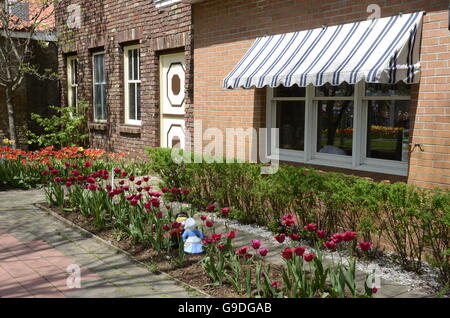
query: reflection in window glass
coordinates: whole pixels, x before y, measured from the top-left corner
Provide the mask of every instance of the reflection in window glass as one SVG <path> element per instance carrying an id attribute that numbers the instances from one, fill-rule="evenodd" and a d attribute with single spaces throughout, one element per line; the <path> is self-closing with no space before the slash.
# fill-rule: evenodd
<path id="1" fill-rule="evenodd" d="M 291 86 L 293 87 L 285 87 L 281 86 L 275 89 L 274 90 L 274 97 L 297 97 L 304 98 L 306 95 L 306 88 L 304 87 L 300 87 L 296 85 Z"/>
<path id="2" fill-rule="evenodd" d="M 409 111 L 410 101 L 369 101 L 368 116 L 367 151 L 367 158 L 374 158 L 407 162 L 409 154 L 409 138 L 410 120 Z"/>
<path id="3" fill-rule="evenodd" d="M 316 88 L 316 96 L 319 97 L 350 97 L 354 95 L 354 85 L 350 85 L 350 84 L 345 83 L 345 82 L 338 86 L 332 86 L 331 84 L 327 83 L 326 85 L 319 87 Z"/>
<path id="4" fill-rule="evenodd" d="M 353 101 L 318 101 L 318 120 L 317 151 L 320 153 L 325 153 L 337 155 L 343 155 L 352 156 L 353 135 Z"/>
<path id="5" fill-rule="evenodd" d="M 394 85 L 384 84 L 367 84 L 366 87 L 366 96 L 408 96 L 408 98 L 411 94 L 411 85 L 409 85 L 403 82 L 398 83 Z"/>
<path id="6" fill-rule="evenodd" d="M 301 101 L 294 102 L 278 102 L 277 107 L 277 128 L 279 128 L 280 138 L 279 145 L 280 149 L 287 149 L 304 151 L 304 142 L 305 120 L 305 102 Z"/>
<path id="7" fill-rule="evenodd" d="M 95 54 L 94 57 L 94 63 L 93 67 L 94 71 L 94 116 L 95 120 L 107 120 L 106 105 L 106 80 L 105 65 L 104 54 Z"/>

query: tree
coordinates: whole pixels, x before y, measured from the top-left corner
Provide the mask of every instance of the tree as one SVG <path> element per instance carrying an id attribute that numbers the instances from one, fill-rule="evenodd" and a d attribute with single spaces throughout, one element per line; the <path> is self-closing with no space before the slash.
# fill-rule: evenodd
<path id="1" fill-rule="evenodd" d="M 52 38 L 52 32 L 54 28 L 54 8 L 57 0 L 34 0 L 22 1 L 0 0 L 0 89 L 4 89 L 7 109 L 10 140 L 17 140 L 14 116 L 14 102 L 13 98 L 14 94 L 21 86 L 27 74 L 31 74 L 43 78 L 52 78 L 58 76 L 50 70 L 40 70 L 38 65 L 33 65 L 31 62 L 33 45 L 38 44 L 45 45 L 45 42 Z"/>

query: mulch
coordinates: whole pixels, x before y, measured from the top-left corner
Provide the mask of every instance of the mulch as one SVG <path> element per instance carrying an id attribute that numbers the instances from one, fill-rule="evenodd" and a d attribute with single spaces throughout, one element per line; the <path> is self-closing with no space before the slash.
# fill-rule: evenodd
<path id="1" fill-rule="evenodd" d="M 187 284 L 195 287 L 214 298 L 243 298 L 247 295 L 238 295 L 229 283 L 225 282 L 220 286 L 216 286 L 212 285 L 205 271 L 201 266 L 199 262 L 203 257 L 203 255 L 186 255 L 182 268 L 178 266 L 165 255 L 158 254 L 155 250 L 141 243 L 135 243 L 132 238 L 121 238 L 119 234 L 111 228 L 107 228 L 100 230 L 93 225 L 92 219 L 87 218 L 81 214 L 76 212 L 69 212 L 60 207 L 51 207 L 46 203 L 42 205 L 50 209 L 70 221 L 93 234 L 130 253 L 134 258 L 143 263 L 149 265 L 150 269 L 156 269 L 169 275 Z M 271 265 L 271 277 L 273 281 L 281 282 L 282 272 L 282 266 Z"/>

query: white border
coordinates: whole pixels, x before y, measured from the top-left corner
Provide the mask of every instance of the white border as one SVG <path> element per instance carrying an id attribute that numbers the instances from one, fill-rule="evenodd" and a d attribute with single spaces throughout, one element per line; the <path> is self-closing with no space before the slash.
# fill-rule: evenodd
<path id="1" fill-rule="evenodd" d="M 280 160 L 314 165 L 318 165 L 363 171 L 403 176 L 408 176 L 408 163 L 406 162 L 367 158 L 366 153 L 368 100 L 410 100 L 411 98 L 407 96 L 365 96 L 366 84 L 362 81 L 355 85 L 355 92 L 353 97 L 315 97 L 315 86 L 309 85 L 306 89 L 306 97 L 302 98 L 274 98 L 274 89 L 267 87 L 267 100 L 266 123 L 268 130 L 267 144 L 268 146 L 267 154 L 268 158 L 275 159 L 271 154 L 277 149 L 280 155 Z M 354 104 L 354 115 L 353 156 L 343 156 L 318 153 L 315 145 L 317 144 L 317 106 L 319 100 L 353 100 Z M 276 117 L 277 101 L 305 101 L 305 150 L 301 151 L 280 149 L 278 142 L 275 149 L 270 149 L 270 134 L 271 128 L 276 128 Z"/>
<path id="2" fill-rule="evenodd" d="M 104 61 L 103 59 L 104 67 L 105 80 L 107 79 L 106 68 L 106 52 L 104 51 L 99 51 L 101 52 L 96 52 L 92 54 L 92 84 L 93 93 L 92 91 L 93 103 L 93 108 L 94 122 L 99 123 L 105 123 L 109 121 L 107 119 L 103 120 L 97 120 L 96 112 L 95 97 L 95 88 L 96 84 L 106 85 L 105 86 L 105 93 L 107 89 L 107 86 L 106 88 L 107 82 L 97 83 L 95 81 L 95 56 L 100 55 L 104 55 Z M 107 117 L 108 117 L 107 105 L 104 105 Z"/>
<path id="3" fill-rule="evenodd" d="M 130 105 L 129 100 L 129 84 L 141 84 L 140 55 L 140 47 L 141 46 L 137 45 L 130 46 L 124 47 L 123 53 L 124 57 L 124 107 L 125 111 L 124 116 L 124 120 L 125 124 L 129 125 L 140 126 L 142 125 L 142 85 L 141 88 L 141 100 L 140 104 L 141 110 L 141 120 L 135 120 L 129 118 L 129 109 Z M 130 80 L 128 75 L 129 71 L 129 52 L 138 49 L 138 80 Z M 137 103 L 137 96 L 135 96 L 136 100 L 135 102 Z"/>

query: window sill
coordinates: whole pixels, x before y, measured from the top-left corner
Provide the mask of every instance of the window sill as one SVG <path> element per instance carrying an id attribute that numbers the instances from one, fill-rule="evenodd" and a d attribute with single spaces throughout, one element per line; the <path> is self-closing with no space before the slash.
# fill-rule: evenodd
<path id="1" fill-rule="evenodd" d="M 131 125 L 122 125 L 120 126 L 119 127 L 119 132 L 122 133 L 127 134 L 140 135 L 142 130 L 141 126 Z"/>
<path id="2" fill-rule="evenodd" d="M 395 166 L 393 166 L 387 161 L 385 165 L 377 164 L 379 165 L 366 163 L 355 167 L 349 162 L 345 162 L 340 160 L 323 159 L 315 158 L 311 160 L 307 161 L 304 160 L 304 156 L 300 153 L 296 156 L 292 154 L 288 155 L 282 153 L 281 151 L 279 159 L 280 161 L 293 162 L 313 165 L 331 167 L 339 168 L 358 171 L 371 172 L 398 176 L 402 176 L 406 177 L 408 174 L 408 165 L 399 163 Z M 275 156 L 271 155 L 268 159 L 276 160 Z"/>
<path id="3" fill-rule="evenodd" d="M 89 129 L 91 130 L 100 131 L 104 131 L 108 130 L 109 124 L 105 122 L 95 122 L 93 123 L 89 123 Z"/>

